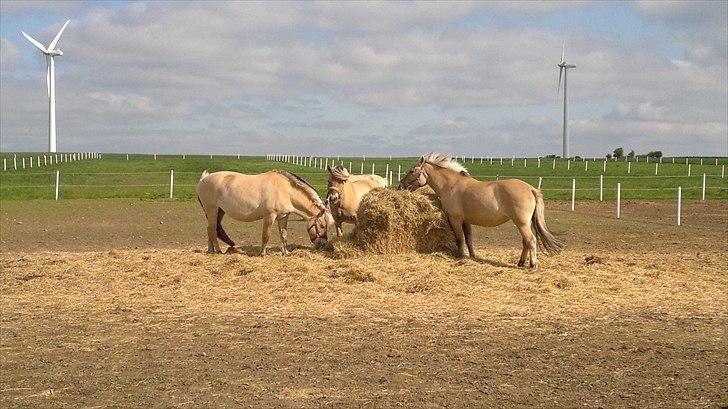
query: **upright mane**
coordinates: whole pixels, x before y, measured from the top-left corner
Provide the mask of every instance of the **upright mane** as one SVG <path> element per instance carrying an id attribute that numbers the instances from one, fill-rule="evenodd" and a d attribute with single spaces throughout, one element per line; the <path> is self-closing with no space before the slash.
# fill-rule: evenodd
<path id="1" fill-rule="evenodd" d="M 325 207 L 321 199 L 315 189 L 309 183 L 299 176 L 287 171 L 281 170 L 275 170 L 273 171 L 284 176 L 289 179 L 289 180 L 295 187 L 304 192 L 315 205 L 320 208 Z"/>
<path id="2" fill-rule="evenodd" d="M 466 176 L 470 176 L 469 172 L 463 165 L 459 163 L 455 160 L 449 155 L 437 153 L 432 152 L 423 156 L 424 161 L 433 165 L 443 168 L 450 169 L 462 175 Z"/>
<path id="3" fill-rule="evenodd" d="M 344 167 L 340 165 L 338 165 L 330 168 L 330 173 L 333 178 L 337 180 L 344 181 L 348 180 L 351 175 L 350 174 L 348 170 Z"/>

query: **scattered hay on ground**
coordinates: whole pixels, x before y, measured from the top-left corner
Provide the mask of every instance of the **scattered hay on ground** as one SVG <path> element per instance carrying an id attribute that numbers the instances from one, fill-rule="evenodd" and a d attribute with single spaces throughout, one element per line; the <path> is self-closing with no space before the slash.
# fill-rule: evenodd
<path id="1" fill-rule="evenodd" d="M 439 252 L 453 255 L 457 254 L 456 242 L 438 198 L 432 191 L 412 192 L 389 189 L 374 189 L 363 198 L 357 213 L 358 224 L 353 233 L 340 239 L 335 239 L 330 242 L 326 249 L 339 259 L 359 255 L 363 252 L 380 254 L 423 253 L 432 253 Z"/>

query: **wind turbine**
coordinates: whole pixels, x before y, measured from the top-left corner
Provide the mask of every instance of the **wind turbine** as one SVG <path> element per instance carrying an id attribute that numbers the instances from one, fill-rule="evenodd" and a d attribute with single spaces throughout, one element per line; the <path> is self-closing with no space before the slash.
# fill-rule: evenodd
<path id="1" fill-rule="evenodd" d="M 54 58 L 63 54 L 62 50 L 56 48 L 57 43 L 70 20 L 67 20 L 60 30 L 48 46 L 47 48 L 24 32 L 21 32 L 23 36 L 42 52 L 46 56 L 47 68 L 47 88 L 49 100 L 49 152 L 56 152 L 56 132 L 55 109 L 55 86 L 54 63 Z"/>
<path id="2" fill-rule="evenodd" d="M 557 99 L 558 97 L 558 93 L 561 87 L 561 82 L 562 74 L 563 72 L 564 101 L 563 124 L 563 158 L 570 158 L 569 143 L 569 132 L 568 123 L 569 119 L 568 112 L 568 94 L 567 79 L 568 69 L 572 68 L 576 68 L 576 66 L 572 64 L 568 64 L 565 60 L 565 40 L 562 46 L 561 60 L 557 67 L 559 67 L 559 83 L 557 89 Z"/>

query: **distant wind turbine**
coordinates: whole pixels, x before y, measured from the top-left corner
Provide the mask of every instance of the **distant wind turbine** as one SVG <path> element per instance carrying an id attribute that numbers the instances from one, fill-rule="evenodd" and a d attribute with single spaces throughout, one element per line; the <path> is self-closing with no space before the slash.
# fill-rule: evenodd
<path id="1" fill-rule="evenodd" d="M 47 88 L 49 100 L 49 152 L 56 152 L 56 132 L 55 109 L 55 86 L 54 63 L 54 58 L 63 54 L 62 50 L 56 48 L 57 43 L 70 20 L 67 20 L 60 30 L 48 46 L 47 48 L 24 32 L 21 32 L 23 36 L 42 52 L 46 56 L 47 68 Z"/>
<path id="2" fill-rule="evenodd" d="M 560 63 L 557 65 L 559 68 L 559 83 L 557 87 L 557 99 L 558 97 L 558 93 L 561 87 L 561 78 L 563 73 L 564 102 L 563 123 L 563 158 L 570 158 L 569 141 L 569 133 L 568 98 L 568 90 L 567 83 L 568 69 L 572 68 L 576 68 L 576 66 L 572 64 L 568 64 L 565 60 L 565 40 L 562 46 L 562 51 Z"/>

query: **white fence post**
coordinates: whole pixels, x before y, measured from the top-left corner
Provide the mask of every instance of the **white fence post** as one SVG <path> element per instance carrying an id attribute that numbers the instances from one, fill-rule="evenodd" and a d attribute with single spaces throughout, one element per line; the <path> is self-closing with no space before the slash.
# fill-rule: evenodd
<path id="1" fill-rule="evenodd" d="M 389 163 L 386 164 L 385 177 L 388 177 L 389 173 Z"/>
<path id="2" fill-rule="evenodd" d="M 702 196 L 701 200 L 703 201 L 705 200 L 706 188 L 706 175 L 704 172 L 702 180 Z"/>
<path id="3" fill-rule="evenodd" d="M 24 170 L 26 166 L 25 165 L 25 159 L 23 156 L 22 161 L 22 167 Z"/>
<path id="4" fill-rule="evenodd" d="M 328 156 L 325 160 L 325 168 L 328 169 Z"/>
<path id="5" fill-rule="evenodd" d="M 600 177 L 600 181 L 599 196 L 599 200 L 602 201 L 603 201 L 603 174 L 601 174 Z"/>
<path id="6" fill-rule="evenodd" d="M 389 184 L 391 187 L 393 180 L 393 171 L 390 171 L 389 174 Z"/>
<path id="7" fill-rule="evenodd" d="M 567 162 L 567 170 L 570 170 L 570 159 L 568 159 Z"/>
<path id="8" fill-rule="evenodd" d="M 129 154 L 126 154 L 126 159 L 128 162 L 129 158 Z"/>
<path id="9" fill-rule="evenodd" d="M 364 164 L 363 162 L 361 163 L 360 174 L 363 175 L 364 168 Z"/>
<path id="10" fill-rule="evenodd" d="M 398 181 L 401 180 L 401 164 L 398 164 L 398 179 L 397 179 Z"/>
<path id="11" fill-rule="evenodd" d="M 30 165 L 31 170 L 33 167 L 33 157 L 31 157 L 33 156 L 29 157 Z"/>
<path id="12" fill-rule="evenodd" d="M 631 162 L 628 162 L 628 169 L 627 173 L 630 174 L 631 172 Z"/>
<path id="13" fill-rule="evenodd" d="M 3 171 L 6 171 L 7 169 L 6 162 L 6 158 L 3 158 Z"/>
<path id="14" fill-rule="evenodd" d="M 658 175 L 658 169 L 659 163 L 655 163 L 655 175 Z"/>
<path id="15" fill-rule="evenodd" d="M 552 169 L 555 169 L 555 158 L 552 163 Z"/>
<path id="16" fill-rule="evenodd" d="M 528 159 L 524 158 L 524 168 L 527 167 L 527 160 Z"/>
<path id="17" fill-rule="evenodd" d="M 173 198 L 174 180 L 174 170 L 170 170 L 170 187 L 169 198 L 171 199 Z"/>
<path id="18" fill-rule="evenodd" d="M 157 154 L 154 154 L 154 160 L 157 160 Z"/>
<path id="19" fill-rule="evenodd" d="M 725 172 L 725 165 L 722 165 L 721 172 L 721 178 L 724 178 Z"/>
<path id="20" fill-rule="evenodd" d="M 606 158 L 603 164 L 603 173 L 606 173 L 606 169 L 607 161 Z"/>
<path id="21" fill-rule="evenodd" d="M 514 166 L 514 163 L 515 157 L 512 157 L 511 164 L 511 166 Z"/>
<path id="22" fill-rule="evenodd" d="M 690 177 L 691 175 L 691 166 L 693 165 L 689 164 L 688 165 L 688 172 L 687 176 Z"/>
<path id="23" fill-rule="evenodd" d="M 48 165 L 47 160 L 47 158 L 45 154 L 44 157 L 44 166 L 47 166 Z"/>
<path id="24" fill-rule="evenodd" d="M 617 185 L 617 219 L 620 219 L 621 211 L 621 183 L 618 182 Z"/>
<path id="25" fill-rule="evenodd" d="M 542 183 L 542 177 L 539 177 L 538 182 L 538 189 L 541 189 Z"/>
<path id="26" fill-rule="evenodd" d="M 374 175 L 375 173 L 375 164 L 373 161 L 372 165 L 372 169 L 371 174 Z"/>
<path id="27" fill-rule="evenodd" d="M 588 161 L 584 161 L 585 163 L 585 172 L 589 171 L 588 170 Z"/>
<path id="28" fill-rule="evenodd" d="M 571 206 L 571 210 L 574 211 L 575 209 L 575 186 L 576 182 L 575 178 L 573 179 L 572 180 L 572 195 Z"/>
<path id="29" fill-rule="evenodd" d="M 13 161 L 14 170 L 17 170 L 17 160 L 15 155 L 14 154 Z"/>
<path id="30" fill-rule="evenodd" d="M 351 171 L 353 171 L 352 167 L 352 163 L 350 160 L 348 170 Z"/>
<path id="31" fill-rule="evenodd" d="M 541 166 L 541 158 L 539 157 L 537 161 L 538 163 L 537 167 L 540 168 Z"/>
<path id="32" fill-rule="evenodd" d="M 55 187 L 55 200 L 58 200 L 59 198 L 59 170 L 56 170 Z"/>
<path id="33" fill-rule="evenodd" d="M 677 208 L 677 225 L 680 226 L 681 224 L 681 205 L 682 189 L 680 185 L 678 188 Z"/>

